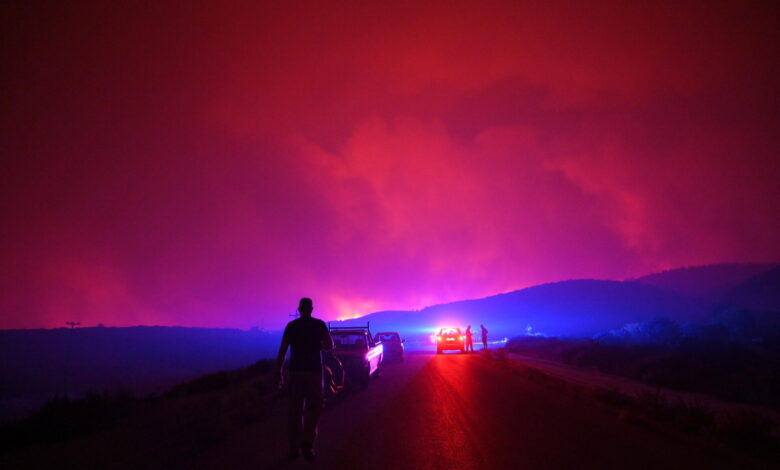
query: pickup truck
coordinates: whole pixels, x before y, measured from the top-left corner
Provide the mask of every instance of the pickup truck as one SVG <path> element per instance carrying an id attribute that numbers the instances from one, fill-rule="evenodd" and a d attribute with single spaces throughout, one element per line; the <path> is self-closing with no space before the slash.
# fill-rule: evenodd
<path id="1" fill-rule="evenodd" d="M 383 346 L 381 342 L 376 342 L 370 333 L 368 324 L 364 327 L 329 327 L 334 346 L 333 353 L 343 364 L 347 379 L 350 384 L 359 386 L 367 389 L 371 375 L 378 375 L 383 356 Z"/>

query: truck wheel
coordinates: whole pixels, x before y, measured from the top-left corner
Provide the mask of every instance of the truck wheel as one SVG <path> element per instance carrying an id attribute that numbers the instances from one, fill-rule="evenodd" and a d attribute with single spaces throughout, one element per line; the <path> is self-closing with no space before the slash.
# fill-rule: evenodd
<path id="1" fill-rule="evenodd" d="M 362 389 L 367 389 L 369 385 L 370 375 L 370 366 L 366 366 L 365 370 L 363 374 L 361 386 Z"/>

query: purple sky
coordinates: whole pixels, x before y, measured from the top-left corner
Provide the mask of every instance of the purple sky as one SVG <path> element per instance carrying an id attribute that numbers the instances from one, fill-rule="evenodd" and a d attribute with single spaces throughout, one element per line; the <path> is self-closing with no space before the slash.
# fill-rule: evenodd
<path id="1" fill-rule="evenodd" d="M 622 279 L 666 268 L 726 261 L 780 261 L 780 131 L 778 14 L 759 2 L 653 2 L 652 6 L 583 2 L 581 8 L 555 2 L 446 2 L 305 2 L 261 2 L 131 6 L 4 2 L 1 15 L 2 143 L 0 328 L 57 327 L 70 320 L 111 325 L 148 324 L 279 328 L 304 294 L 315 299 L 315 315 L 327 319 L 482 296 L 555 280 L 584 277 Z"/>

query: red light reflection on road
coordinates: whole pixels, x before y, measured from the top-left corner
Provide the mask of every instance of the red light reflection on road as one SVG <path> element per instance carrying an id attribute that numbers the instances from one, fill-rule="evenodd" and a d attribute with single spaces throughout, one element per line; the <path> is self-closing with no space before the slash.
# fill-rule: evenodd
<path id="1" fill-rule="evenodd" d="M 484 440 L 475 435 L 476 418 L 473 414 L 474 382 L 467 363 L 476 358 L 458 354 L 434 354 L 387 404 L 377 411 L 368 424 L 348 438 L 349 446 L 332 461 L 330 467 L 348 470 L 362 468 L 363 456 L 383 456 L 379 461 L 372 461 L 371 467 L 376 469 L 471 470 L 486 468 L 485 453 L 478 443 Z M 373 386 L 382 386 L 378 380 Z M 389 379 L 383 376 L 381 380 Z"/>
<path id="2" fill-rule="evenodd" d="M 426 366 L 427 373 L 432 380 L 428 380 L 423 399 L 429 412 L 428 425 L 421 440 L 424 447 L 418 455 L 420 468 L 476 469 L 485 467 L 481 453 L 476 443 L 480 440 L 473 437 L 474 429 L 469 418 L 467 394 L 471 385 L 467 377 L 467 369 L 465 365 L 466 356 L 456 355 L 435 355 Z"/>

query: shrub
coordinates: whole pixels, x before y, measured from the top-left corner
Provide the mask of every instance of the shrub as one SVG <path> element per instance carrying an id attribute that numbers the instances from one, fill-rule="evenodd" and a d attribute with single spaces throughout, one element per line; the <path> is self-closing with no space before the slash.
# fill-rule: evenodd
<path id="1" fill-rule="evenodd" d="M 91 393 L 78 400 L 72 400 L 65 396 L 56 396 L 47 401 L 41 409 L 26 419 L 4 424 L 0 428 L 0 451 L 42 443 L 52 443 L 113 428 L 137 406 L 138 400 L 128 396 L 111 396 L 107 394 Z"/>

